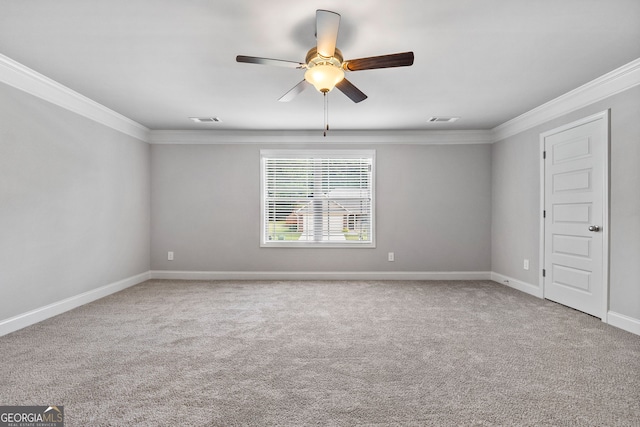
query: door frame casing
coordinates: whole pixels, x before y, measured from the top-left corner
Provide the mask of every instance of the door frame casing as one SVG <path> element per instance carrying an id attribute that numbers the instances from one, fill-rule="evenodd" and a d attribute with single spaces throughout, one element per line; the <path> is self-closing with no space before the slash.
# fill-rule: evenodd
<path id="1" fill-rule="evenodd" d="M 605 148 L 603 152 L 603 200 L 602 255 L 602 311 L 602 321 L 606 323 L 609 306 L 609 252 L 610 226 L 609 213 L 610 209 L 609 178 L 611 136 L 610 131 L 610 109 L 597 113 L 541 133 L 539 138 L 540 150 L 540 235 L 539 258 L 540 262 L 539 281 L 542 291 L 543 298 L 545 298 L 545 278 L 542 273 L 545 268 L 545 219 L 544 215 L 546 195 L 545 190 L 545 139 L 550 136 L 600 119 L 606 127 L 606 135 Z"/>

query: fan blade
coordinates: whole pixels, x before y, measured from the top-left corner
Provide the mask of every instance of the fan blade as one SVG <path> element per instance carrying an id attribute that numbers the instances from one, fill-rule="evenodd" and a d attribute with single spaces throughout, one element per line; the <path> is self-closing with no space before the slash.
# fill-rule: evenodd
<path id="1" fill-rule="evenodd" d="M 354 71 L 373 69 L 397 67 L 410 66 L 414 63 L 414 52 L 406 52 L 401 53 L 356 59 L 345 61 L 347 70 Z"/>
<path id="2" fill-rule="evenodd" d="M 345 78 L 336 85 L 336 87 L 354 102 L 358 103 L 366 99 L 367 99 L 367 95 L 366 95 Z"/>
<path id="3" fill-rule="evenodd" d="M 286 93 L 280 98 L 277 100 L 280 102 L 288 102 L 295 98 L 296 96 L 302 92 L 310 85 L 306 80 L 303 80 Z"/>
<path id="4" fill-rule="evenodd" d="M 325 10 L 316 10 L 316 26 L 317 52 L 322 56 L 328 58 L 334 56 L 336 46 L 340 20 L 341 16 L 337 13 Z"/>
<path id="5" fill-rule="evenodd" d="M 299 69 L 306 68 L 306 64 L 292 61 L 274 59 L 257 57 L 239 55 L 236 57 L 236 61 L 242 63 L 248 63 L 265 65 L 276 66 Z"/>

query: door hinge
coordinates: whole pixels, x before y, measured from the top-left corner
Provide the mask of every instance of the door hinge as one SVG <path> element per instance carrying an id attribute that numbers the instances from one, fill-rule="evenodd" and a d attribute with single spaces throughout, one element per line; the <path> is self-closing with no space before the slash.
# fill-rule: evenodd
<path id="1" fill-rule="evenodd" d="M 544 268 L 542 271 L 542 276 L 545 277 L 546 277 L 546 271 Z"/>
<path id="2" fill-rule="evenodd" d="M 543 151 L 543 159 L 546 159 L 546 151 Z"/>
<path id="3" fill-rule="evenodd" d="M 546 210 L 543 210 L 543 218 L 546 218 Z"/>

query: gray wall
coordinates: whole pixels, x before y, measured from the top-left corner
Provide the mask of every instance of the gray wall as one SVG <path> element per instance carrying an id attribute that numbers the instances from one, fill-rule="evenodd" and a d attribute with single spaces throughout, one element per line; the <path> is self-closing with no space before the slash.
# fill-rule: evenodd
<path id="1" fill-rule="evenodd" d="M 611 113 L 610 192 L 610 310 L 640 320 L 640 85 L 636 87 L 496 143 L 492 147 L 492 200 L 492 271 L 538 286 L 540 263 L 538 249 L 539 243 L 540 182 L 539 134 L 587 116 L 609 109 Z M 531 271 L 522 270 L 522 261 L 525 257 L 531 259 Z"/>
<path id="2" fill-rule="evenodd" d="M 149 270 L 150 185 L 149 170 L 149 148 L 147 144 L 6 85 L 0 85 L 0 321 L 144 272 Z"/>
<path id="3" fill-rule="evenodd" d="M 263 144 L 151 145 L 152 200 L 151 255 L 151 270 L 259 272 L 417 271 L 422 272 L 445 271 L 489 271 L 491 250 L 491 145 L 407 145 L 391 143 L 387 144 L 338 146 L 345 149 L 375 149 L 377 166 L 376 181 L 377 195 L 376 210 L 376 249 L 322 249 L 260 248 L 260 149 L 289 148 L 323 149 L 327 146 L 300 144 L 293 147 Z M 388 263 L 386 254 L 392 250 L 397 261 Z M 167 261 L 167 251 L 175 251 L 175 261 Z"/>

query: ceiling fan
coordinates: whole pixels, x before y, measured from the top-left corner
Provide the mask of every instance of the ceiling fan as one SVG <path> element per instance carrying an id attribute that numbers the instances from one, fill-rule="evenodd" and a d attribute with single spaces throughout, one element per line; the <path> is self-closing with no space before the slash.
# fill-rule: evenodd
<path id="1" fill-rule="evenodd" d="M 304 63 L 292 61 L 240 55 L 236 57 L 236 62 L 278 66 L 299 69 L 306 69 L 303 80 L 281 97 L 278 101 L 285 102 L 290 101 L 303 91 L 311 84 L 324 95 L 336 87 L 355 103 L 359 103 L 368 97 L 344 77 L 345 72 L 384 68 L 411 66 L 414 61 L 414 52 L 408 52 L 356 59 L 344 60 L 342 53 L 336 46 L 339 27 L 341 16 L 337 13 L 326 10 L 316 10 L 316 32 L 317 46 L 310 49 L 307 54 Z"/>

